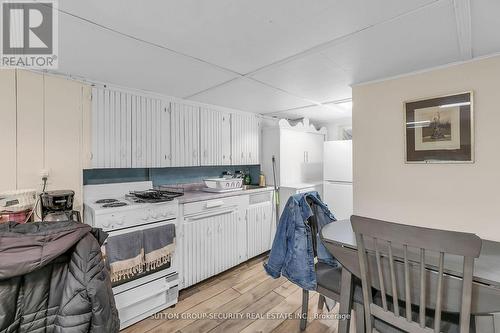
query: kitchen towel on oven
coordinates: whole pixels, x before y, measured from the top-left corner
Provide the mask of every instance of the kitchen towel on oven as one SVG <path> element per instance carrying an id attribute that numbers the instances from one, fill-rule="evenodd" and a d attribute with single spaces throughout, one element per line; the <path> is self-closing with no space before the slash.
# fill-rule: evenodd
<path id="1" fill-rule="evenodd" d="M 116 282 L 125 279 L 131 278 L 135 275 L 142 273 L 144 269 L 144 255 L 143 236 L 142 231 L 133 232 L 109 237 L 106 246 L 106 254 L 111 274 L 111 281 Z"/>
<path id="2" fill-rule="evenodd" d="M 154 270 L 166 264 L 170 263 L 175 247 L 175 224 L 167 224 L 159 227 L 143 230 L 143 239 L 145 255 L 145 267 L 146 271 Z"/>

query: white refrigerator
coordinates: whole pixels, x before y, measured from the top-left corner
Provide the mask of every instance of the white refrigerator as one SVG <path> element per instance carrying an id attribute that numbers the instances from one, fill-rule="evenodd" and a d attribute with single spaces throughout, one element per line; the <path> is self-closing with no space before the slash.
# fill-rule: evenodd
<path id="1" fill-rule="evenodd" d="M 341 140 L 339 141 L 328 141 L 324 143 L 324 166 L 323 174 L 324 178 L 323 191 L 323 201 L 326 203 L 337 220 L 349 219 L 353 212 L 353 197 L 352 174 L 352 140 Z"/>

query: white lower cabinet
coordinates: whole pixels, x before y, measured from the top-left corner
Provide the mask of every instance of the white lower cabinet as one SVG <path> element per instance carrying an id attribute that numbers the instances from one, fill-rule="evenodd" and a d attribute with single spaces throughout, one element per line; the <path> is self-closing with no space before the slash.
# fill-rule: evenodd
<path id="1" fill-rule="evenodd" d="M 197 218 L 197 217 L 186 218 L 183 229 L 184 282 L 183 286 L 187 287 L 230 268 L 238 264 L 239 260 L 238 249 L 238 213 L 235 209 L 223 212 L 217 213 L 217 215 Z"/>
<path id="2" fill-rule="evenodd" d="M 266 251 L 270 250 L 272 244 L 271 244 L 274 234 L 274 229 L 272 223 L 273 218 L 271 202 L 265 202 L 255 205 L 251 205 L 247 210 L 247 254 L 248 258 L 254 257 Z"/>
<path id="3" fill-rule="evenodd" d="M 182 264 L 180 272 L 181 280 L 181 288 L 186 288 L 201 281 L 233 267 L 250 258 L 270 250 L 275 231 L 274 215 L 272 201 L 272 192 L 267 191 L 253 194 L 235 196 L 205 201 L 201 201 L 183 204 L 181 209 L 182 225 L 178 246 Z"/>

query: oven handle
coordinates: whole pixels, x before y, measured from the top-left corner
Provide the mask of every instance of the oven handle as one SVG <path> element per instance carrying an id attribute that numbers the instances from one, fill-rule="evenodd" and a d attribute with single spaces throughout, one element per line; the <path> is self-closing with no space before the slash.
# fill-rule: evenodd
<path id="1" fill-rule="evenodd" d="M 197 215 L 195 216 L 185 218 L 185 220 L 186 222 L 195 221 L 207 218 L 224 215 L 230 214 L 234 212 L 236 212 L 236 210 L 232 209 L 229 210 L 221 211 L 214 212 L 210 214 L 211 213 Z"/>
<path id="2" fill-rule="evenodd" d="M 150 298 L 155 296 L 166 292 L 172 287 L 169 282 L 165 282 L 165 286 L 160 289 L 156 290 L 150 294 L 144 296 L 139 299 L 135 299 L 132 301 L 127 302 L 123 303 L 120 304 L 120 308 L 125 308 L 144 301 Z"/>
<path id="3" fill-rule="evenodd" d="M 127 228 L 115 230 L 107 230 L 108 236 L 109 234 L 108 238 L 114 236 L 121 235 L 127 233 L 153 228 L 170 224 L 175 224 L 177 220 L 168 220 L 166 221 L 154 222 L 137 226 L 135 226 Z"/>

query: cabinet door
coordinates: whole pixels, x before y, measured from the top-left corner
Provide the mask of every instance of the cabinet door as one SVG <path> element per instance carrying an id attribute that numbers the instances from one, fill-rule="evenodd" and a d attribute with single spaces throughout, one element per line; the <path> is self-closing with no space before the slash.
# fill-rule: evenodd
<path id="1" fill-rule="evenodd" d="M 170 151 L 170 116 L 167 105 L 159 99 L 141 96 L 131 96 L 132 108 L 132 167 L 165 167 L 170 166 L 170 161 L 169 157 Z"/>
<path id="2" fill-rule="evenodd" d="M 256 115 L 250 114 L 239 114 L 235 113 L 231 115 L 231 130 L 232 160 L 232 164 L 235 165 L 258 164 L 259 162 L 260 128 L 260 122 Z"/>
<path id="3" fill-rule="evenodd" d="M 199 107 L 181 103 L 171 102 L 171 145 L 172 149 L 171 153 L 172 157 L 172 166 L 200 166 L 199 132 L 200 128 L 199 123 Z"/>
<path id="4" fill-rule="evenodd" d="M 230 114 L 226 112 L 211 109 L 203 108 L 200 110 L 201 128 L 201 165 L 229 165 L 230 163 L 231 146 L 230 127 Z"/>
<path id="5" fill-rule="evenodd" d="M 132 95 L 127 93 L 112 90 L 105 88 L 94 88 L 92 94 L 92 164 L 93 168 L 130 168 L 132 165 L 131 161 L 132 155 L 131 151 L 132 141 L 131 137 L 132 127 L 131 121 L 132 99 Z"/>
<path id="6" fill-rule="evenodd" d="M 232 165 L 243 165 L 247 164 L 247 151 L 248 153 L 246 135 L 247 137 L 247 127 L 245 123 L 245 116 L 241 114 L 233 113 L 231 116 L 231 159 Z"/>
<path id="7" fill-rule="evenodd" d="M 289 185 L 292 183 L 297 183 L 303 181 L 303 174 L 306 169 L 305 160 L 306 162 L 306 156 L 304 144 L 304 133 L 298 131 L 286 129 L 282 129 L 280 132 L 280 185 L 283 186 Z"/>
<path id="8" fill-rule="evenodd" d="M 215 216 L 210 216 L 199 218 L 188 218 L 184 221 L 183 232 L 183 256 L 184 260 L 183 269 L 184 282 L 183 286 L 187 287 L 219 273 L 238 264 L 237 237 L 237 223 L 238 215 L 237 211 L 228 211 Z"/>
<path id="9" fill-rule="evenodd" d="M 250 115 L 248 121 L 249 126 L 248 127 L 248 156 L 248 164 L 259 164 L 259 149 L 260 127 L 260 120 L 254 115 Z"/>
<path id="10" fill-rule="evenodd" d="M 269 201 L 265 203 L 253 206 L 247 209 L 247 252 L 248 258 L 254 257 L 270 249 L 273 229 L 272 224 L 273 219 L 272 212 L 272 205 Z"/>
<path id="11" fill-rule="evenodd" d="M 0 106 L 1 120 L 0 137 L 1 147 L 0 151 L 2 156 L 0 166 L 0 191 L 16 190 L 16 70 L 2 69 L 0 72 Z"/>
<path id="12" fill-rule="evenodd" d="M 307 163 L 323 163 L 323 155 L 324 135 L 322 134 L 309 133 L 306 134 L 307 140 L 306 139 L 307 145 L 305 148 L 307 153 L 306 158 Z"/>

